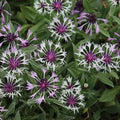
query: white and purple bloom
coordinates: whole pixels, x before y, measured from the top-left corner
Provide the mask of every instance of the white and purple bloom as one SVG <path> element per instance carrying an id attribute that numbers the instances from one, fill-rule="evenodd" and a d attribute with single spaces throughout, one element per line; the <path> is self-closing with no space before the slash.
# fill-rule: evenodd
<path id="1" fill-rule="evenodd" d="M 112 69 L 116 69 L 118 72 L 119 67 L 120 68 L 119 64 L 120 60 L 120 56 L 115 54 L 115 49 L 116 51 L 115 45 L 110 44 L 106 43 L 107 44 L 103 44 L 102 46 L 101 59 L 100 57 L 101 63 L 100 67 L 101 65 L 101 69 L 103 69 L 105 71 L 109 70 L 110 72 L 111 70 Z"/>
<path id="2" fill-rule="evenodd" d="M 34 7 L 39 14 L 43 14 L 42 13 L 44 14 L 49 13 L 48 10 L 49 12 L 48 8 L 49 4 L 48 4 L 47 0 L 35 0 L 34 5 Z"/>
<path id="3" fill-rule="evenodd" d="M 5 6 L 7 3 L 7 1 L 2 2 L 4 1 L 0 1 L 0 11 L 1 23 L 4 24 L 5 22 L 5 14 L 10 15 L 11 17 L 12 14 L 8 12 L 5 8 Z"/>
<path id="4" fill-rule="evenodd" d="M 17 48 L 15 47 L 10 48 L 12 49 L 7 49 L 2 55 L 0 59 L 0 61 L 2 65 L 2 69 L 4 72 L 4 70 L 8 71 L 8 75 L 10 72 L 11 74 L 14 73 L 19 75 L 22 74 L 25 69 L 28 69 L 24 66 L 28 64 L 28 60 L 26 58 L 25 53 L 22 53 L 21 50 L 17 50 Z"/>
<path id="5" fill-rule="evenodd" d="M 119 38 L 108 38 L 109 41 L 113 41 L 116 40 L 117 42 L 115 44 L 115 49 L 116 47 L 115 52 L 118 54 L 116 55 L 120 55 L 120 35 L 118 33 L 114 32 L 114 34 Z"/>
<path id="6" fill-rule="evenodd" d="M 63 104 L 65 106 L 62 106 L 69 110 L 72 110 L 75 114 L 75 112 L 79 112 L 79 109 L 84 107 L 85 106 L 84 101 L 84 96 L 81 92 L 81 90 L 76 91 L 78 90 L 76 89 L 77 90 L 73 89 L 75 90 L 70 89 L 68 92 L 68 90 L 64 91 L 66 90 L 63 90 L 61 96 L 60 94 L 59 102 Z"/>
<path id="7" fill-rule="evenodd" d="M 53 33 L 51 35 L 52 37 L 55 36 L 55 39 L 62 40 L 60 39 L 65 39 L 63 40 L 67 41 L 72 39 L 69 37 L 71 37 L 73 33 L 75 33 L 74 29 L 75 27 L 74 23 L 73 25 L 73 20 L 72 22 L 69 18 L 63 17 L 63 19 L 61 20 L 56 17 L 52 19 L 54 20 L 51 22 L 49 27 L 48 27 L 50 32 Z"/>
<path id="8" fill-rule="evenodd" d="M 26 89 L 29 90 L 31 90 L 33 94 L 30 96 L 32 99 L 36 99 L 34 100 L 39 104 L 41 104 L 43 101 L 46 102 L 45 97 L 49 97 L 47 98 L 52 97 L 53 99 L 56 95 L 58 88 L 57 84 L 59 81 L 58 77 L 57 76 L 53 71 L 51 75 L 51 77 L 48 73 L 47 75 L 47 70 L 43 69 L 42 68 L 43 75 L 41 75 L 41 77 L 38 76 L 36 72 L 32 71 L 31 74 L 31 76 L 34 80 L 32 83 L 28 81 L 27 80 L 27 85 Z"/>
<path id="9" fill-rule="evenodd" d="M 32 43 L 32 42 L 37 40 L 37 37 L 33 34 L 34 33 L 30 31 L 32 30 L 28 30 L 27 37 L 26 39 L 22 39 L 21 37 L 20 42 L 20 46 L 23 48 L 30 46 Z"/>
<path id="10" fill-rule="evenodd" d="M 13 99 L 15 96 L 21 96 L 20 92 L 22 91 L 21 81 L 20 77 L 18 80 L 15 76 L 13 77 L 6 77 L 1 80 L 0 78 L 0 90 L 2 93 L 2 97 L 8 97 Z"/>
<path id="11" fill-rule="evenodd" d="M 74 91 L 81 91 L 81 86 L 79 81 L 77 80 L 78 81 L 74 81 L 72 77 L 68 76 L 70 77 L 68 77 L 63 81 L 63 85 L 62 83 L 61 89 L 66 91 L 67 89 L 68 91 L 72 89 Z"/>
<path id="12" fill-rule="evenodd" d="M 0 37 L 4 37 L 4 39 L 0 44 L 0 48 L 3 44 L 3 43 L 7 42 L 8 43 L 8 47 L 13 46 L 14 46 L 16 41 L 20 40 L 21 38 L 20 39 L 18 33 L 21 29 L 19 25 L 17 28 L 18 29 L 13 29 L 13 26 L 9 23 L 6 25 L 2 26 L 0 30 L 1 30 L 0 35 Z"/>
<path id="13" fill-rule="evenodd" d="M 94 25 L 96 29 L 96 33 L 99 33 L 100 30 L 99 29 L 98 21 L 100 20 L 104 22 L 106 24 L 107 24 L 107 20 L 105 19 L 97 18 L 95 14 L 91 13 L 86 13 L 84 12 L 79 15 L 81 16 L 76 19 L 80 20 L 78 22 L 79 25 L 80 23 L 80 27 L 78 27 L 79 30 L 83 30 L 83 28 L 86 28 L 85 32 L 87 35 L 89 32 L 91 37 L 93 33 L 93 27 Z M 88 27 L 85 27 L 86 26 Z"/>
<path id="14" fill-rule="evenodd" d="M 72 1 L 70 0 L 50 0 L 50 3 L 48 4 L 50 4 L 48 8 L 51 15 L 52 12 L 56 13 L 56 15 L 58 15 L 62 14 L 64 17 L 66 13 L 67 15 L 68 11 L 69 13 L 72 6 Z"/>
<path id="15" fill-rule="evenodd" d="M 120 4 L 120 0 L 109 0 L 113 6 L 119 5 Z"/>
<path id="16" fill-rule="evenodd" d="M 75 4 L 75 6 L 72 12 L 72 16 L 73 15 L 77 13 L 80 13 L 84 11 L 83 1 L 81 0 L 77 0 Z"/>
<path id="17" fill-rule="evenodd" d="M 2 113 L 2 112 L 6 112 L 8 110 L 4 108 L 6 107 L 2 106 L 1 105 L 2 103 L 0 101 L 0 116 L 0 120 L 4 120 L 1 118 L 3 116 Z"/>
<path id="18" fill-rule="evenodd" d="M 100 61 L 99 57 L 102 51 L 101 49 L 102 49 L 99 45 L 95 44 L 92 42 L 87 42 L 87 43 L 80 45 L 77 53 L 74 54 L 76 54 L 78 58 L 76 60 L 78 61 L 78 65 L 82 65 L 89 70 L 93 68 L 95 68 L 98 72 L 99 68 L 99 65 Z"/>
<path id="19" fill-rule="evenodd" d="M 40 61 L 40 63 L 41 63 L 47 67 L 47 69 L 52 69 L 54 72 L 56 68 L 62 66 L 65 62 L 64 60 L 66 56 L 66 52 L 62 49 L 60 43 L 55 44 L 51 41 L 50 40 L 46 41 L 48 40 L 44 41 L 40 44 L 40 49 L 38 49 L 38 54 L 37 52 L 38 56 L 38 59 L 37 57 L 36 61 Z"/>

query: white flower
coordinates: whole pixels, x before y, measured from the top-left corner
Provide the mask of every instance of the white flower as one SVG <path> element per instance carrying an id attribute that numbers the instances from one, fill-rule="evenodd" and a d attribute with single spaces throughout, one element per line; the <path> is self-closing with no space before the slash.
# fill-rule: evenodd
<path id="1" fill-rule="evenodd" d="M 41 63 L 47 67 L 47 69 L 51 69 L 49 68 L 53 69 L 54 72 L 55 70 L 55 68 L 59 67 L 64 64 L 65 61 L 64 60 L 66 56 L 66 52 L 62 49 L 60 43 L 55 44 L 51 41 L 49 40 L 47 41 L 48 40 L 44 41 L 40 44 L 40 49 L 38 49 L 38 54 L 37 52 L 38 56 L 38 59 L 37 57 L 36 61 L 40 61 Z"/>
<path id="2" fill-rule="evenodd" d="M 63 90 L 61 96 L 60 94 L 59 102 L 63 104 L 63 108 L 64 107 L 69 110 L 72 110 L 75 114 L 75 112 L 79 112 L 79 109 L 84 107 L 85 106 L 84 101 L 84 95 L 80 93 L 82 92 L 78 91 L 80 92 L 76 91 L 73 91 L 72 89 L 68 90 L 70 91 L 66 90 L 67 91 Z"/>
<path id="3" fill-rule="evenodd" d="M 22 53 L 21 50 L 17 50 L 17 49 L 15 46 L 11 48 L 11 49 L 12 50 L 8 49 L 4 52 L 3 53 L 0 59 L 0 61 L 2 64 L 2 70 L 4 71 L 5 70 L 9 72 L 7 73 L 10 77 L 10 74 L 15 73 L 19 75 L 23 73 L 22 72 L 26 69 L 28 69 L 24 66 L 28 64 L 28 61 L 25 56 L 25 53 Z"/>
<path id="4" fill-rule="evenodd" d="M 113 6 L 119 5 L 120 4 L 120 0 L 109 0 Z"/>
<path id="5" fill-rule="evenodd" d="M 62 40 L 60 39 L 64 39 L 66 41 L 71 40 L 72 33 L 73 35 L 75 33 L 74 29 L 75 25 L 74 26 L 73 21 L 72 21 L 68 18 L 64 17 L 63 16 L 61 20 L 56 17 L 52 19 L 54 20 L 51 22 L 49 27 L 48 27 L 50 32 L 53 33 L 51 35 L 52 37 L 55 36 L 55 39 Z"/>
<path id="6" fill-rule="evenodd" d="M 10 77 L 5 77 L 5 78 L 1 80 L 0 78 L 0 90 L 2 94 L 1 93 L 2 96 L 0 97 L 6 97 L 7 96 L 13 99 L 15 95 L 16 96 L 21 96 L 20 92 L 21 92 L 22 89 L 20 88 L 22 88 L 21 83 L 21 79 L 19 78 L 18 80 L 16 77 L 10 78 L 12 77 L 8 78 Z"/>
<path id="7" fill-rule="evenodd" d="M 68 78 L 67 76 L 66 80 L 65 78 L 61 87 L 61 89 L 66 90 L 64 91 L 69 90 L 67 91 L 71 90 L 71 89 L 76 91 L 79 92 L 81 91 L 81 86 L 79 81 L 77 80 L 78 81 L 74 81 L 72 77 L 69 76 Z"/>
<path id="8" fill-rule="evenodd" d="M 49 5 L 47 1 L 48 0 L 35 0 L 34 5 L 34 7 L 39 14 L 43 14 L 41 13 L 45 14 L 50 12 L 48 12 L 48 7 Z"/>
<path id="9" fill-rule="evenodd" d="M 96 68 L 96 70 L 99 70 L 99 65 L 100 61 L 99 56 L 101 52 L 103 52 L 101 47 L 96 44 L 95 44 L 91 42 L 87 42 L 87 43 L 80 45 L 77 53 L 74 54 L 76 54 L 78 58 L 76 60 L 79 62 L 78 65 L 82 65 L 89 70 L 93 68 Z"/>
<path id="10" fill-rule="evenodd" d="M 70 0 L 50 0 L 49 6 L 48 9 L 50 14 L 53 12 L 57 14 L 55 15 L 60 15 L 61 14 L 65 16 L 65 14 L 69 13 L 72 6 L 72 1 Z"/>
<path id="11" fill-rule="evenodd" d="M 102 46 L 102 50 L 103 50 L 101 53 L 101 59 L 100 57 L 101 63 L 101 69 L 104 69 L 102 70 L 107 71 L 109 69 L 111 72 L 111 69 L 116 69 L 118 72 L 119 67 L 120 68 L 119 64 L 120 60 L 120 56 L 115 54 L 117 53 L 115 52 L 116 48 L 115 47 L 116 45 L 105 43 L 107 44 L 103 44 Z"/>

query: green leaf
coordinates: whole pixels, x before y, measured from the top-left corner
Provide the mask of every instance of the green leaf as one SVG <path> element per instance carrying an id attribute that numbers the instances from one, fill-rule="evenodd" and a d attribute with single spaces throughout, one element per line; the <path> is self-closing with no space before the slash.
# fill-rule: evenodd
<path id="1" fill-rule="evenodd" d="M 107 89 L 105 90 L 100 98 L 100 102 L 109 102 L 114 100 L 116 95 L 120 92 L 120 86 L 115 87 L 114 89 L 110 90 Z"/>
<path id="2" fill-rule="evenodd" d="M 15 120 L 21 120 L 20 114 L 19 111 L 18 111 L 15 116 Z"/>
<path id="3" fill-rule="evenodd" d="M 117 79 L 119 79 L 119 77 L 116 72 L 112 71 L 111 70 L 110 74 Z"/>
<path id="4" fill-rule="evenodd" d="M 15 109 L 15 102 L 12 102 L 9 107 L 7 112 L 5 113 L 5 117 L 9 116 L 10 114 L 14 113 Z"/>
<path id="5" fill-rule="evenodd" d="M 106 30 L 101 26 L 99 26 L 100 32 L 107 37 L 110 38 L 110 35 L 108 31 Z"/>
<path id="6" fill-rule="evenodd" d="M 29 46 L 24 48 L 21 50 L 25 53 L 27 54 L 25 55 L 30 55 L 30 53 L 31 53 L 37 48 L 33 46 Z"/>
<path id="7" fill-rule="evenodd" d="M 22 6 L 20 7 L 22 12 L 22 13 L 26 19 L 32 22 L 33 22 L 34 18 L 35 18 L 36 12 L 33 7 L 26 6 Z"/>
<path id="8" fill-rule="evenodd" d="M 113 82 L 106 77 L 105 74 L 101 73 L 100 72 L 97 76 L 98 79 L 103 83 L 109 86 L 114 87 Z"/>
<path id="9" fill-rule="evenodd" d="M 83 0 L 83 4 L 85 8 L 87 11 L 88 12 L 92 12 L 92 8 L 90 3 L 89 0 Z"/>
<path id="10" fill-rule="evenodd" d="M 113 20 L 120 25 L 120 18 L 116 17 L 117 16 L 112 16 Z"/>

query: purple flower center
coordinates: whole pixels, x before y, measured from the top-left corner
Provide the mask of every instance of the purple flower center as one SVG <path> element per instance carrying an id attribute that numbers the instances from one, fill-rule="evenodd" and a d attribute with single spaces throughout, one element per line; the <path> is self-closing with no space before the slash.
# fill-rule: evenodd
<path id="1" fill-rule="evenodd" d="M 41 8 L 45 9 L 45 4 L 43 3 L 41 3 Z"/>
<path id="2" fill-rule="evenodd" d="M 67 89 L 69 89 L 73 88 L 73 84 L 69 84 L 67 87 Z"/>
<path id="3" fill-rule="evenodd" d="M 72 95 L 69 95 L 67 99 L 67 106 L 70 106 L 68 105 L 72 106 L 76 106 L 77 100 L 77 98 Z"/>
<path id="4" fill-rule="evenodd" d="M 50 85 L 50 81 L 49 83 L 48 80 L 44 78 L 42 80 L 41 78 L 38 84 L 37 83 L 38 87 L 38 88 L 40 91 L 41 92 L 47 91 Z"/>
<path id="5" fill-rule="evenodd" d="M 14 91 L 15 89 L 15 87 L 13 83 L 11 82 L 12 83 L 8 83 L 4 84 L 3 90 L 6 92 L 10 93 Z"/>
<path id="6" fill-rule="evenodd" d="M 110 64 L 112 61 L 111 56 L 108 54 L 104 54 L 104 60 L 103 60 L 106 64 Z"/>
<path id="7" fill-rule="evenodd" d="M 74 10 L 77 10 L 81 12 L 84 10 L 83 2 L 81 1 L 77 1 L 75 5 Z"/>
<path id="8" fill-rule="evenodd" d="M 97 55 L 93 55 L 95 54 L 91 52 L 89 53 L 88 53 L 85 55 L 85 59 L 89 62 L 91 63 L 98 58 L 95 56 Z"/>
<path id="9" fill-rule="evenodd" d="M 53 63 L 51 62 L 55 62 L 56 58 L 56 53 L 52 50 L 48 50 L 45 57 L 47 61 Z"/>
<path id="10" fill-rule="evenodd" d="M 65 34 L 67 31 L 67 26 L 66 26 L 62 24 L 57 26 L 56 27 L 56 31 L 60 34 Z"/>
<path id="11" fill-rule="evenodd" d="M 116 2 L 119 2 L 120 0 L 116 0 Z"/>
<path id="12" fill-rule="evenodd" d="M 85 16 L 87 16 L 87 18 L 86 18 L 88 22 L 92 24 L 96 23 L 97 19 L 95 15 L 91 13 Z"/>
<path id="13" fill-rule="evenodd" d="M 17 70 L 15 69 L 20 67 L 20 65 L 21 61 L 20 61 L 17 56 L 16 58 L 11 57 L 8 61 L 9 69 L 12 70 Z"/>
<path id="14" fill-rule="evenodd" d="M 6 35 L 6 40 L 10 42 L 13 42 L 17 37 L 14 33 L 10 33 Z"/>
<path id="15" fill-rule="evenodd" d="M 52 5 L 53 9 L 56 11 L 60 11 L 62 8 L 62 2 L 59 0 L 55 1 L 54 2 Z"/>

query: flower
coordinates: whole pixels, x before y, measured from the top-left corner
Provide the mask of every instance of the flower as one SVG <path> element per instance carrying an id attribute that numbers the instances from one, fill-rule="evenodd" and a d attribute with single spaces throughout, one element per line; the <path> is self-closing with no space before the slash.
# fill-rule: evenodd
<path id="1" fill-rule="evenodd" d="M 118 72 L 119 67 L 120 69 L 119 64 L 120 60 L 120 56 L 115 54 L 115 45 L 109 44 L 107 43 L 102 45 L 102 49 L 103 51 L 101 53 L 101 59 L 100 57 L 101 63 L 101 69 L 103 69 L 105 71 L 109 70 L 110 72 L 112 68 L 113 69 L 116 69 Z"/>
<path id="2" fill-rule="evenodd" d="M 81 86 L 79 82 L 80 81 L 77 81 L 73 83 L 71 76 L 70 78 L 69 76 L 65 82 L 64 80 L 62 87 L 61 86 L 62 92 L 59 98 L 59 102 L 63 104 L 66 109 L 74 111 L 75 114 L 75 111 L 79 112 L 79 109 L 85 106 L 83 102 L 84 102 L 84 96 L 81 92 Z"/>
<path id="3" fill-rule="evenodd" d="M 32 34 L 34 33 L 30 31 L 32 30 L 28 30 L 27 37 L 26 39 L 20 39 L 21 43 L 20 41 L 20 46 L 23 48 L 28 47 L 32 42 L 37 40 L 36 36 Z"/>
<path id="4" fill-rule="evenodd" d="M 61 88 L 61 89 L 66 91 L 67 89 L 68 91 L 72 89 L 74 91 L 81 91 L 81 86 L 79 81 L 77 80 L 78 81 L 73 81 L 73 78 L 69 76 L 70 77 L 68 77 L 64 80 L 62 85 Z"/>
<path id="5" fill-rule="evenodd" d="M 119 5 L 120 4 L 120 0 L 109 0 L 113 6 Z"/>
<path id="6" fill-rule="evenodd" d="M 75 4 L 75 6 L 72 12 L 72 16 L 73 15 L 77 13 L 80 13 L 84 11 L 83 1 L 81 0 L 77 0 Z"/>
<path id="7" fill-rule="evenodd" d="M 61 20 L 60 20 L 56 17 L 52 19 L 54 20 L 51 22 L 49 27 L 48 27 L 50 32 L 53 34 L 50 36 L 55 36 L 55 39 L 59 39 L 57 40 L 64 39 L 66 41 L 68 41 L 68 39 L 71 40 L 71 38 L 69 37 L 71 37 L 73 33 L 75 33 L 74 29 L 75 25 L 73 25 L 73 20 L 72 22 L 69 18 L 65 17 Z"/>
<path id="8" fill-rule="evenodd" d="M 4 39 L 0 44 L 0 48 L 3 44 L 3 43 L 7 42 L 9 44 L 8 48 L 10 46 L 14 46 L 16 41 L 20 40 L 19 35 L 18 37 L 18 33 L 21 29 L 19 25 L 16 30 L 13 30 L 13 26 L 9 23 L 7 25 L 3 26 L 2 27 L 0 30 L 1 30 L 0 35 L 0 37 L 4 37 Z"/>
<path id="9" fill-rule="evenodd" d="M 5 14 L 9 15 L 13 15 L 10 13 L 6 10 L 5 11 L 5 6 L 7 3 L 7 1 L 3 2 L 4 1 L 0 1 L 0 15 L 2 20 L 2 24 L 6 23 L 5 22 Z"/>
<path id="10" fill-rule="evenodd" d="M 27 85 L 26 89 L 29 90 L 31 90 L 33 94 L 30 96 L 32 99 L 36 99 L 34 100 L 39 104 L 40 104 L 44 101 L 45 103 L 45 96 L 54 98 L 56 95 L 58 89 L 57 82 L 59 82 L 59 80 L 57 76 L 53 71 L 51 76 L 50 77 L 47 73 L 47 70 L 43 69 L 42 68 L 43 75 L 41 75 L 41 77 L 38 76 L 36 72 L 32 71 L 31 72 L 31 76 L 34 80 L 32 83 L 28 81 L 27 80 Z"/>
<path id="11" fill-rule="evenodd" d="M 34 7 L 39 14 L 43 14 L 41 13 L 45 14 L 50 12 L 48 12 L 48 7 L 49 5 L 47 1 L 48 0 L 35 0 L 34 5 Z"/>
<path id="12" fill-rule="evenodd" d="M 21 50 L 17 50 L 17 49 L 15 46 L 10 49 L 8 49 L 4 52 L 3 53 L 0 59 L 0 61 L 2 64 L 2 70 L 4 71 L 5 70 L 9 71 L 8 74 L 9 74 L 12 73 L 10 74 L 15 73 L 19 75 L 23 73 L 22 72 L 26 69 L 28 69 L 24 66 L 28 64 L 28 61 L 25 56 L 25 53 L 22 53 Z"/>
<path id="13" fill-rule="evenodd" d="M 79 62 L 78 65 L 82 65 L 89 70 L 93 68 L 95 68 L 98 72 L 99 68 L 99 65 L 100 61 L 99 56 L 101 53 L 102 52 L 103 52 L 101 47 L 99 45 L 95 44 L 92 42 L 87 42 L 87 43 L 80 45 L 77 53 L 74 54 L 76 54 L 78 58 L 76 60 Z"/>
<path id="14" fill-rule="evenodd" d="M 118 54 L 116 55 L 120 55 L 120 35 L 118 33 L 114 32 L 115 35 L 119 37 L 117 38 L 109 38 L 108 40 L 110 41 L 117 40 L 116 44 L 115 45 L 115 49 L 116 47 L 115 52 Z"/>
<path id="15" fill-rule="evenodd" d="M 40 49 L 38 49 L 38 54 L 37 52 L 38 56 L 39 57 L 35 60 L 38 61 L 39 61 L 46 66 L 47 66 L 47 69 L 53 69 L 54 72 L 55 70 L 55 68 L 59 67 L 64 64 L 65 61 L 64 60 L 66 56 L 66 52 L 62 49 L 60 43 L 55 44 L 51 41 L 49 40 L 45 40 L 47 41 L 43 41 L 40 45 Z"/>
<path id="16" fill-rule="evenodd" d="M 8 77 L 4 77 L 6 78 L 1 80 L 0 78 L 0 90 L 2 93 L 2 97 L 7 97 L 7 96 L 13 99 L 15 96 L 21 96 L 21 94 L 20 94 L 22 86 L 21 85 L 21 79 L 20 78 L 18 79 L 14 76 L 15 77 L 11 77 L 7 76 Z"/>
<path id="17" fill-rule="evenodd" d="M 0 111 L 1 115 L 0 113 L 0 120 L 4 120 L 1 118 L 2 114 L 2 112 L 6 112 L 8 110 L 4 108 L 6 107 L 1 106 L 1 101 L 0 103 Z"/>
<path id="18" fill-rule="evenodd" d="M 60 15 L 61 14 L 65 16 L 65 14 L 67 14 L 70 10 L 72 6 L 72 1 L 68 0 L 50 0 L 50 4 L 48 8 L 48 9 L 51 15 L 52 12 L 56 12 L 56 15 Z"/>
<path id="19" fill-rule="evenodd" d="M 96 15 L 95 15 L 92 13 L 86 13 L 84 12 L 79 15 L 81 16 L 76 19 L 79 19 L 78 24 L 84 23 L 79 27 L 77 28 L 80 30 L 82 30 L 86 25 L 87 27 L 85 31 L 85 32 L 87 35 L 90 31 L 90 36 L 92 36 L 93 30 L 93 25 L 94 25 L 96 29 L 96 33 L 99 33 L 99 29 L 98 20 L 100 20 L 104 22 L 106 24 L 107 24 L 107 20 L 105 19 L 97 18 Z"/>

